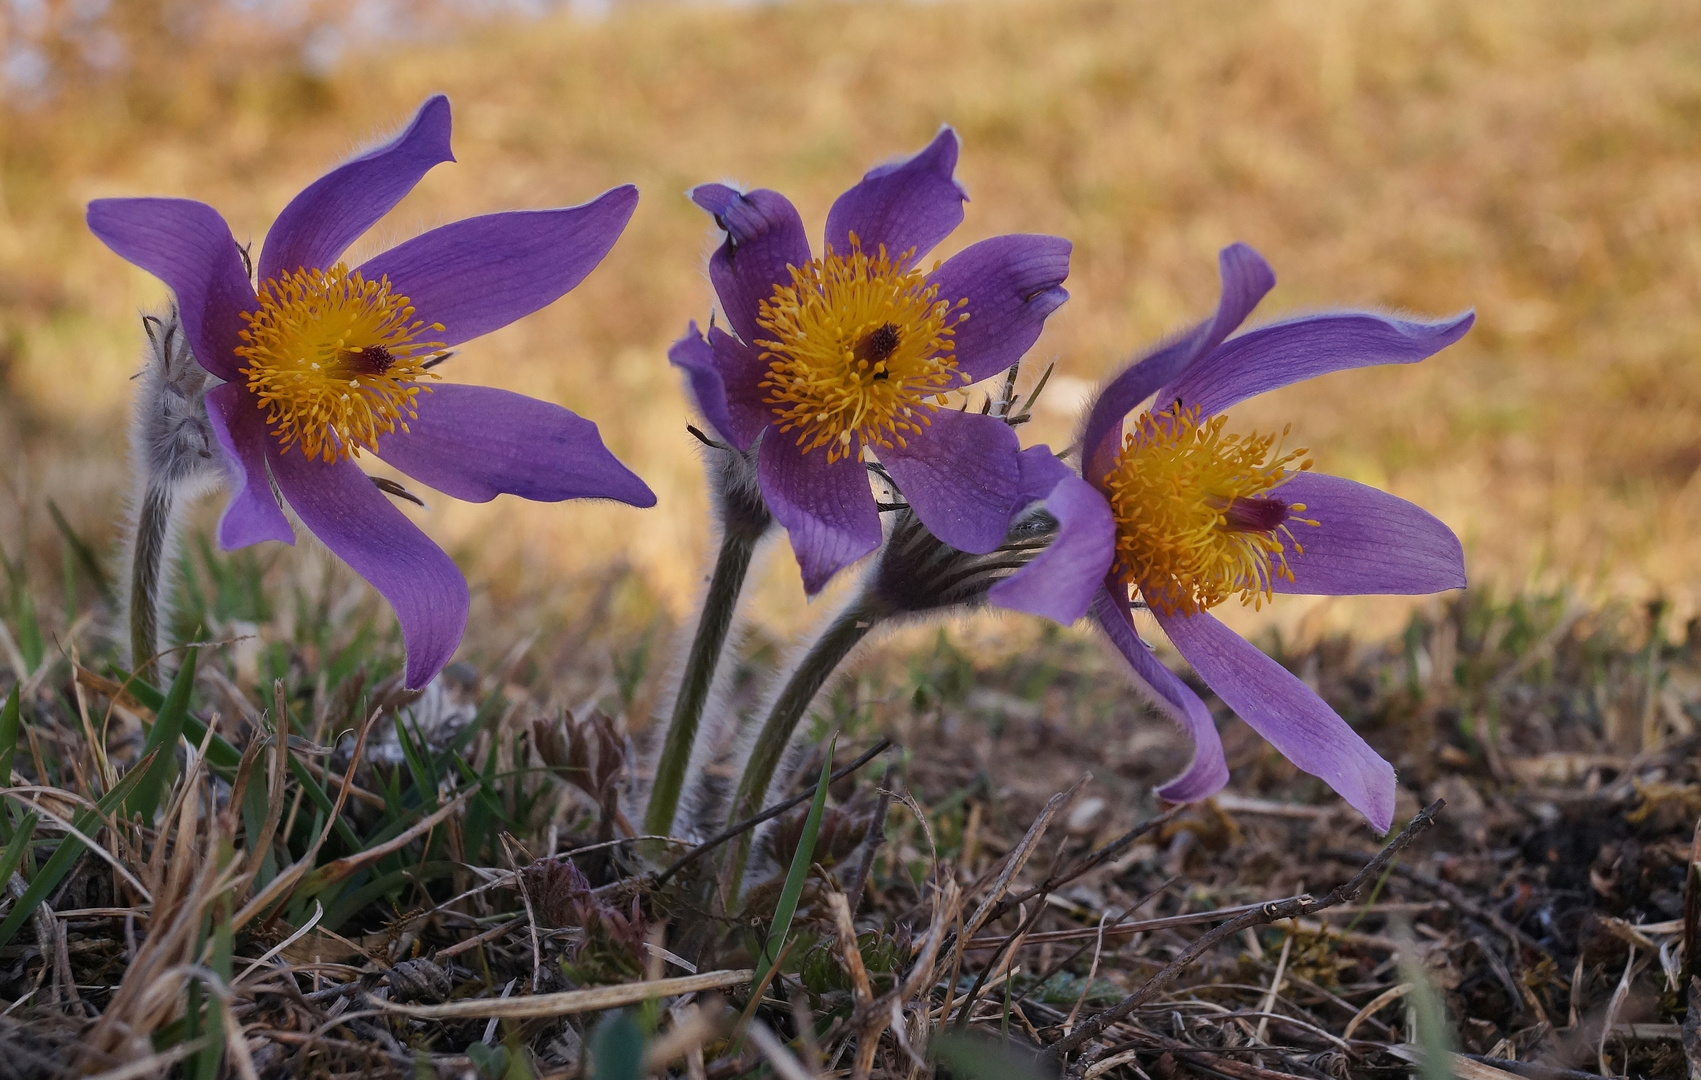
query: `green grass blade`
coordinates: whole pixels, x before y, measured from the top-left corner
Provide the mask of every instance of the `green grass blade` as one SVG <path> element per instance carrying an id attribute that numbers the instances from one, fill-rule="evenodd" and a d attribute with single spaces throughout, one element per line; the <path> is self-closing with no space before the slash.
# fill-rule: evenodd
<path id="1" fill-rule="evenodd" d="M 164 704 L 167 696 L 150 683 L 121 669 L 113 668 L 110 673 L 112 678 L 141 704 L 157 714 Z M 215 734 L 207 750 L 207 759 L 210 765 L 218 769 L 227 770 L 235 769 L 240 764 L 241 754 L 226 739 Z M 191 713 L 183 721 L 183 735 L 198 747 L 206 737 L 207 725 Z"/>
<path id="2" fill-rule="evenodd" d="M 760 987 L 772 957 L 778 956 L 788 934 L 810 866 L 825 806 L 836 737 L 829 746 L 821 775 L 775 913 L 769 937 L 761 955 L 757 959 L 753 984 Z"/>
<path id="3" fill-rule="evenodd" d="M 84 848 L 84 844 L 75 837 L 67 835 L 32 879 L 23 895 L 0 925 L 0 948 L 8 943 L 35 909 L 62 880 Z M 142 763 L 125 775 L 97 804 L 96 809 L 85 809 L 73 817 L 72 825 L 80 832 L 87 836 L 98 828 L 103 817 L 126 800 L 140 783 L 149 762 L 145 757 Z"/>
<path id="4" fill-rule="evenodd" d="M 0 884 L 8 881 L 13 873 L 17 871 L 30 842 L 38 817 L 33 811 L 24 817 L 16 832 L 0 853 Z"/>
<path id="5" fill-rule="evenodd" d="M 0 786 L 10 786 L 12 770 L 18 738 L 21 730 L 20 685 L 15 682 L 0 712 Z M 0 842 L 10 841 L 12 814 L 9 807 L 0 811 Z"/>
<path id="6" fill-rule="evenodd" d="M 112 581 L 96 552 L 71 526 L 53 499 L 46 499 L 46 506 L 52 520 L 78 565 L 96 588 L 107 605 L 116 606 L 117 600 Z"/>
<path id="7" fill-rule="evenodd" d="M 123 803 L 122 816 L 128 818 L 139 809 L 149 822 L 156 812 L 165 783 L 176 763 L 175 749 L 189 715 L 189 700 L 193 685 L 198 649 L 189 649 L 164 701 L 157 712 L 155 722 L 148 734 L 142 752 L 143 757 L 156 750 L 160 750 L 135 789 L 133 798 Z"/>

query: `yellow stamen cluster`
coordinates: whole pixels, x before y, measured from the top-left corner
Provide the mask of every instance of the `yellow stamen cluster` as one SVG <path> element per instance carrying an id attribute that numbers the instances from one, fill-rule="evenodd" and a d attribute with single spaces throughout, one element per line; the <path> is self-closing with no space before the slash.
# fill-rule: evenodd
<path id="1" fill-rule="evenodd" d="M 258 311 L 242 314 L 248 325 L 235 352 L 244 363 L 241 371 L 266 412 L 265 421 L 285 453 L 297 445 L 307 458 L 329 462 L 357 455 L 361 447 L 374 451 L 380 434 L 407 429 L 407 420 L 417 418 L 416 397 L 430 388 L 415 385 L 421 378 L 438 378 L 423 367 L 442 342 L 415 340 L 423 332 L 442 332 L 444 326 L 417 321 L 407 297 L 393 293 L 387 277 L 372 282 L 340 263 L 329 270 L 303 269 L 263 283 L 258 294 Z"/>
<path id="2" fill-rule="evenodd" d="M 1167 615 L 1192 615 L 1220 604 L 1235 592 L 1256 607 L 1272 596 L 1272 580 L 1293 580 L 1283 539 L 1300 555 L 1303 550 L 1287 527 L 1290 522 L 1318 523 L 1293 514 L 1306 510 L 1304 504 L 1275 503 L 1264 496 L 1286 479 L 1288 466 L 1308 453 L 1304 448 L 1283 454 L 1278 436 L 1224 434 L 1223 415 L 1200 422 L 1199 409 L 1174 407 L 1139 417 L 1105 482 L 1117 529 L 1116 575 L 1140 593 L 1148 606 Z M 1304 460 L 1296 468 L 1309 469 L 1312 461 Z"/>
<path id="3" fill-rule="evenodd" d="M 952 354 L 954 327 L 969 316 L 960 307 L 938 298 L 938 287 L 909 265 L 913 251 L 892 261 L 883 244 L 873 256 L 864 252 L 853 234 L 848 255 L 840 256 L 829 247 L 824 258 L 791 269 L 791 285 L 777 285 L 771 298 L 760 302 L 757 323 L 771 337 L 754 341 L 771 367 L 761 383 L 783 433 L 797 431 L 796 442 L 807 452 L 826 445 L 829 463 L 859 452 L 856 440 L 878 447 L 906 446 L 905 435 L 919 432 L 945 400 L 943 393 L 968 381 Z"/>

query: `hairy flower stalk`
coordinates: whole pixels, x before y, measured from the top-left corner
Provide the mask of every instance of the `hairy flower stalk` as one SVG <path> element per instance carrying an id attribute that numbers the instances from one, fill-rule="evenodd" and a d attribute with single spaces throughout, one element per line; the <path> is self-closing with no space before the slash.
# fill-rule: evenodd
<path id="1" fill-rule="evenodd" d="M 685 665 L 645 813 L 645 832 L 654 835 L 670 835 L 702 716 L 754 552 L 774 521 L 755 482 L 753 456 L 725 446 L 716 450 L 717 459 L 712 472 L 712 486 L 722 530 L 721 544 Z"/>
<path id="2" fill-rule="evenodd" d="M 775 699 L 753 744 L 731 806 L 728 823 L 741 821 L 760 812 L 775 774 L 809 705 L 839 666 L 875 627 L 890 620 L 985 604 L 987 590 L 1028 564 L 1046 545 L 1056 530 L 1056 521 L 1043 509 L 1028 510 L 1010 526 L 1004 543 L 991 552 L 977 555 L 952 548 L 930 532 L 915 512 L 906 506 L 896 511 L 888 539 L 860 595 L 833 620 L 811 646 Z M 739 881 L 749 850 L 748 836 L 732 849 L 730 881 Z"/>
<path id="3" fill-rule="evenodd" d="M 176 308 L 163 317 L 143 316 L 148 348 L 136 399 L 131 431 L 133 466 L 136 477 L 133 510 L 135 517 L 130 533 L 128 615 L 132 669 L 138 674 L 148 673 L 161 649 L 159 630 L 169 594 L 169 576 L 177 525 L 176 509 L 211 487 L 220 475 L 214 435 L 207 421 L 205 399 L 209 376 L 192 355 Z"/>

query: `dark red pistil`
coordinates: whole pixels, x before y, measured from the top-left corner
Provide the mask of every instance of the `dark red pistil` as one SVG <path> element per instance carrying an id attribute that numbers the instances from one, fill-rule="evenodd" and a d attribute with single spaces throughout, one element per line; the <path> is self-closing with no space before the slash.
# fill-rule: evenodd
<path id="1" fill-rule="evenodd" d="M 388 349 L 381 345 L 371 345 L 355 350 L 347 350 L 345 354 L 353 365 L 364 374 L 377 376 L 385 374 L 394 364 L 394 358 Z"/>
<path id="2" fill-rule="evenodd" d="M 1283 525 L 1288 518 L 1290 504 L 1282 499 L 1246 497 L 1230 499 L 1222 509 L 1225 520 L 1221 528 L 1231 532 L 1271 532 Z"/>
<path id="3" fill-rule="evenodd" d="M 900 330 L 895 324 L 887 323 L 868 334 L 855 347 L 854 354 L 857 359 L 877 368 L 873 377 L 877 379 L 887 378 L 888 374 L 882 366 L 890 359 L 900 343 Z"/>

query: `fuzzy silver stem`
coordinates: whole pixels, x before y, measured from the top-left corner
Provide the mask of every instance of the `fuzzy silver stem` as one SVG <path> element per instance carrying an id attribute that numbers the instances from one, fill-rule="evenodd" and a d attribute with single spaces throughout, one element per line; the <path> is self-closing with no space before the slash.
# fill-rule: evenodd
<path id="1" fill-rule="evenodd" d="M 670 835 L 698 734 L 700 722 L 753 556 L 773 520 L 754 481 L 753 455 L 721 448 L 712 479 L 715 501 L 722 528 L 722 542 L 687 658 L 645 813 L 645 832 L 654 835 Z"/>
<path id="2" fill-rule="evenodd" d="M 178 513 L 182 506 L 217 481 L 220 472 L 213 433 L 206 417 L 205 394 L 214 381 L 192 356 L 175 307 L 165 317 L 142 317 L 149 345 L 140 374 L 131 432 L 135 493 L 132 499 L 133 519 L 128 538 L 129 588 L 126 598 L 132 667 L 139 673 L 157 667 L 161 629 L 168 606 Z"/>
<path id="3" fill-rule="evenodd" d="M 138 509 L 133 545 L 129 602 L 129 628 L 133 674 L 149 679 L 159 650 L 160 585 L 164 575 L 174 499 L 170 485 L 150 485 L 145 491 Z"/>

